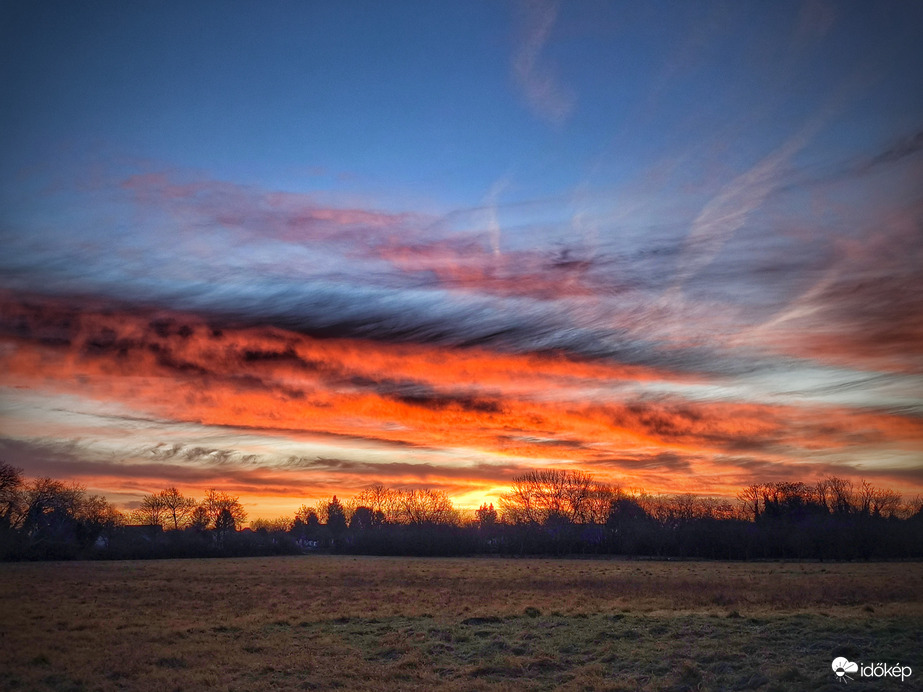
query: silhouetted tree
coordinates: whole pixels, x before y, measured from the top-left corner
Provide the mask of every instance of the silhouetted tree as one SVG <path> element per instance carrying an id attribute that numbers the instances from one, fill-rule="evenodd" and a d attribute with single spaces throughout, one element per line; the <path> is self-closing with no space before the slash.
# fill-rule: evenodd
<path id="1" fill-rule="evenodd" d="M 234 517 L 230 510 L 226 508 L 221 508 L 215 521 L 215 531 L 222 533 L 235 531 L 237 527 Z"/>
<path id="2" fill-rule="evenodd" d="M 652 551 L 654 523 L 645 510 L 635 498 L 623 497 L 611 502 L 606 524 L 607 529 L 610 533 L 610 544 L 614 552 L 624 554 L 641 554 Z"/>
<path id="3" fill-rule="evenodd" d="M 752 484 L 743 488 L 737 496 L 742 505 L 745 516 L 756 521 L 760 516 L 762 507 L 761 503 L 762 493 L 762 484 Z"/>
<path id="4" fill-rule="evenodd" d="M 475 512 L 479 527 L 483 530 L 491 528 L 496 525 L 498 518 L 498 514 L 492 503 L 489 505 L 485 503 Z"/>
<path id="5" fill-rule="evenodd" d="M 374 515 L 370 507 L 362 506 L 358 506 L 355 509 L 350 520 L 349 527 L 351 531 L 356 532 L 366 531 L 373 527 L 374 523 Z"/>
<path id="6" fill-rule="evenodd" d="M 167 523 L 174 530 L 187 524 L 191 531 L 146 532 L 120 527 L 125 518 L 103 496 L 88 496 L 84 488 L 45 477 L 24 482 L 20 471 L 0 461 L 0 559 L 55 559 L 99 555 L 111 557 L 153 557 L 209 555 L 268 555 L 320 549 L 379 554 L 447 555 L 477 552 L 562 553 L 602 552 L 723 559 L 776 558 L 866 559 L 923 557 L 923 500 L 902 502 L 900 494 L 862 481 L 854 482 L 830 476 L 813 484 L 791 481 L 754 484 L 741 490 L 737 509 L 725 500 L 684 494 L 654 496 L 638 493 L 627 497 L 616 487 L 598 483 L 587 473 L 555 470 L 534 472 L 516 478 L 511 492 L 502 497 L 503 517 L 486 502 L 465 521 L 442 490 L 402 490 L 373 485 L 345 503 L 336 497 L 300 508 L 294 521 L 254 519 L 253 531 L 237 532 L 246 514 L 237 498 L 212 489 L 197 507 L 174 487 L 145 497 L 132 518 L 145 524 Z"/>
<path id="7" fill-rule="evenodd" d="M 590 474 L 576 470 L 542 469 L 529 472 L 514 479 L 511 491 L 501 496 L 500 503 L 505 521 L 512 523 L 546 524 L 561 521 L 572 523 L 583 523 L 596 517 L 602 520 L 611 498 L 607 496 L 611 489 L 595 482 Z M 594 508 L 600 498 L 605 502 L 605 509 Z"/>
<path id="8" fill-rule="evenodd" d="M 306 505 L 301 505 L 295 516 L 295 520 L 301 520 L 305 525 L 310 526 L 312 525 L 317 526 L 320 522 L 318 515 L 315 509 Z"/>
<path id="9" fill-rule="evenodd" d="M 159 494 L 151 494 L 143 497 L 140 504 L 140 507 L 131 513 L 131 518 L 134 523 L 145 525 L 162 525 L 167 515 L 167 511 L 163 500 Z"/>
<path id="10" fill-rule="evenodd" d="M 235 526 L 240 526 L 246 521 L 246 512 L 237 497 L 232 496 L 224 492 L 220 492 L 214 489 L 209 489 L 199 506 L 204 509 L 209 521 L 208 527 L 216 527 L 219 516 L 223 511 L 227 511 L 233 519 Z"/>
<path id="11" fill-rule="evenodd" d="M 23 484 L 22 471 L 0 460 L 0 560 L 18 554 L 21 548 L 19 544 L 21 536 L 17 529 L 23 513 Z"/>
<path id="12" fill-rule="evenodd" d="M 86 498 L 80 503 L 78 514 L 81 542 L 84 547 L 88 546 L 99 538 L 103 539 L 104 545 L 108 545 L 115 531 L 125 524 L 126 519 L 124 515 L 113 507 L 105 498 L 99 495 L 95 495 Z"/>
<path id="13" fill-rule="evenodd" d="M 410 490 L 400 492 L 400 517 L 401 523 L 416 525 L 447 525 L 456 524 L 458 519 L 457 514 L 451 501 L 443 490 Z"/>
<path id="14" fill-rule="evenodd" d="M 817 487 L 821 488 L 830 512 L 840 515 L 847 515 L 851 513 L 855 510 L 855 506 L 853 490 L 853 485 L 851 481 L 833 476 L 829 476 L 819 483 Z"/>
<path id="15" fill-rule="evenodd" d="M 23 483 L 22 470 L 0 460 L 0 528 L 11 527 L 22 511 L 22 493 Z"/>
<path id="16" fill-rule="evenodd" d="M 199 505 L 194 508 L 190 516 L 188 528 L 193 531 L 198 532 L 206 531 L 209 527 L 211 522 L 207 509 L 202 505 Z"/>
<path id="17" fill-rule="evenodd" d="M 347 528 L 347 523 L 345 510 L 340 500 L 334 495 L 331 500 L 327 503 L 326 508 L 327 519 L 326 525 L 331 534 L 336 538 L 342 534 Z"/>
<path id="18" fill-rule="evenodd" d="M 858 511 L 862 514 L 869 517 L 889 517 L 893 515 L 900 505 L 902 496 L 894 491 L 875 487 L 863 479 L 858 489 Z"/>
<path id="19" fill-rule="evenodd" d="M 255 531 L 263 531 L 269 533 L 283 533 L 291 530 L 293 526 L 293 521 L 287 517 L 282 517 L 274 519 L 265 519 L 259 518 L 255 519 L 250 522 L 250 528 Z"/>
<path id="20" fill-rule="evenodd" d="M 36 479 L 27 485 L 25 491 L 25 507 L 21 527 L 24 536 L 28 539 L 31 556 L 58 558 L 75 556 L 78 545 L 78 519 L 79 507 L 83 494 L 83 489 L 77 485 L 68 486 L 60 481 L 45 477 Z"/>
<path id="21" fill-rule="evenodd" d="M 365 506 L 372 510 L 373 515 L 382 517 L 384 523 L 398 523 L 400 519 L 400 492 L 378 484 L 361 491 L 355 498 L 358 505 Z"/>
<path id="22" fill-rule="evenodd" d="M 183 496 L 176 487 L 172 486 L 161 491 L 158 495 L 165 513 L 168 522 L 172 523 L 172 529 L 177 530 L 186 525 L 193 511 L 197 505 L 196 501 L 192 498 Z"/>

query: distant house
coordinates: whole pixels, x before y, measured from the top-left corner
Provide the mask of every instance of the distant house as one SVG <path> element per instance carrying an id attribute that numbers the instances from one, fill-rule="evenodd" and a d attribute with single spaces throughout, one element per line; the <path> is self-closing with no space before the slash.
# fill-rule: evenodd
<path id="1" fill-rule="evenodd" d="M 319 546 L 319 541 L 310 539 L 302 538 L 296 539 L 296 544 L 304 551 L 311 551 L 318 550 Z"/>

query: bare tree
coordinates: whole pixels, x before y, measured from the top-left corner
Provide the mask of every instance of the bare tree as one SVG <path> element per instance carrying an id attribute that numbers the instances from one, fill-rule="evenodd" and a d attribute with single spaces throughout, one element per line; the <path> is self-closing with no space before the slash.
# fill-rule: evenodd
<path id="1" fill-rule="evenodd" d="M 595 508 L 596 498 L 608 498 L 610 505 L 612 489 L 596 482 L 590 474 L 576 470 L 541 469 L 531 471 L 514 479 L 511 491 L 501 496 L 500 503 L 505 520 L 515 523 L 546 523 L 553 520 L 561 520 L 576 523 L 581 523 L 597 519 Z"/>
<path id="2" fill-rule="evenodd" d="M 452 524 L 458 524 L 458 516 L 451 501 L 444 491 L 426 489 L 401 491 L 399 495 L 400 501 L 402 523 L 417 525 Z"/>
<path id="3" fill-rule="evenodd" d="M 188 528 L 197 531 L 204 531 L 208 529 L 211 523 L 211 521 L 207 509 L 201 504 L 194 508 L 190 516 Z"/>
<path id="4" fill-rule="evenodd" d="M 131 518 L 134 523 L 146 525 L 162 525 L 167 515 L 166 508 L 162 499 L 159 494 L 151 494 L 143 497 L 140 504 L 140 507 L 131 513 Z"/>
<path id="5" fill-rule="evenodd" d="M 321 523 L 319 516 L 314 508 L 303 504 L 296 513 L 295 518 L 296 520 L 300 520 L 303 524 L 309 527 L 315 527 Z"/>
<path id="6" fill-rule="evenodd" d="M 197 504 L 193 498 L 183 496 L 176 487 L 172 486 L 161 491 L 158 495 L 166 515 L 168 521 L 172 522 L 174 530 L 178 530 L 181 526 L 185 526 Z"/>
<path id="7" fill-rule="evenodd" d="M 863 480 L 858 491 L 861 513 L 871 517 L 890 517 L 896 513 L 901 503 L 901 495 L 892 490 L 879 488 L 872 485 L 867 481 Z"/>
<path id="8" fill-rule="evenodd" d="M 720 520 L 727 520 L 739 517 L 734 506 L 731 502 L 721 499 L 712 497 L 702 497 L 696 499 L 697 505 L 697 516 L 705 518 Z"/>
<path id="9" fill-rule="evenodd" d="M 855 498 L 852 481 L 834 476 L 828 476 L 823 481 L 826 487 L 826 494 L 828 495 L 830 504 L 830 511 L 837 514 L 849 514 L 856 510 Z"/>
<path id="10" fill-rule="evenodd" d="M 492 503 L 488 507 L 488 503 L 483 503 L 476 512 L 476 516 L 479 528 L 484 529 L 490 528 L 496 525 L 498 520 L 498 514 Z"/>
<path id="11" fill-rule="evenodd" d="M 737 496 L 742 506 L 745 515 L 750 519 L 756 520 L 759 519 L 761 512 L 761 499 L 763 495 L 763 488 L 762 484 L 755 483 L 744 487 Z"/>
<path id="12" fill-rule="evenodd" d="M 62 482 L 46 477 L 35 479 L 26 486 L 25 493 L 25 506 L 23 526 L 27 533 L 39 530 L 44 527 L 59 523 L 66 518 L 75 519 L 79 510 L 79 506 L 84 494 L 83 488 L 77 485 L 69 486 Z"/>
<path id="13" fill-rule="evenodd" d="M 255 531 L 265 530 L 270 533 L 283 532 L 287 532 L 292 528 L 293 522 L 289 517 L 281 517 L 274 519 L 266 519 L 258 518 L 250 521 L 250 528 Z"/>
<path id="14" fill-rule="evenodd" d="M 199 506 L 203 508 L 207 517 L 210 527 L 216 527 L 219 516 L 222 512 L 226 511 L 233 520 L 235 526 L 240 526 L 245 522 L 247 514 L 237 497 L 228 494 L 224 492 L 220 492 L 214 489 L 209 489 Z"/>
<path id="15" fill-rule="evenodd" d="M 85 495 L 84 489 L 78 485 L 67 485 L 60 481 L 45 477 L 35 479 L 26 485 L 24 493 L 24 509 L 17 526 L 28 539 L 33 549 L 40 554 L 51 556 L 69 553 L 69 546 L 78 546 L 82 541 L 80 521 L 80 514 Z"/>
<path id="16" fill-rule="evenodd" d="M 107 546 L 114 531 L 126 523 L 126 517 L 119 511 L 105 498 L 99 495 L 94 495 L 84 499 L 81 503 L 78 512 L 78 518 L 83 528 L 83 540 L 86 545 L 100 537 L 102 538 Z"/>
<path id="17" fill-rule="evenodd" d="M 681 522 L 688 522 L 698 517 L 700 511 L 700 507 L 697 497 L 690 493 L 683 493 L 672 496 L 669 500 L 669 512 L 674 520 Z"/>
<path id="18" fill-rule="evenodd" d="M 401 492 L 378 484 L 365 489 L 355 497 L 357 506 L 366 506 L 372 511 L 373 515 L 383 517 L 386 523 L 399 523 L 401 519 L 402 507 Z"/>
<path id="19" fill-rule="evenodd" d="M 599 483 L 593 483 L 589 490 L 586 500 L 586 510 L 584 513 L 584 520 L 586 523 L 605 524 L 607 520 L 610 508 L 613 502 L 623 497 L 623 493 L 620 487 Z"/>
<path id="20" fill-rule="evenodd" d="M 322 524 L 326 524 L 328 517 L 328 506 L 330 502 L 329 498 L 324 500 L 320 500 L 314 503 L 308 510 L 318 517 L 318 521 Z"/>
<path id="21" fill-rule="evenodd" d="M 22 511 L 23 496 L 22 492 L 23 484 L 22 470 L 0 460 L 0 525 L 9 526 L 15 522 Z"/>

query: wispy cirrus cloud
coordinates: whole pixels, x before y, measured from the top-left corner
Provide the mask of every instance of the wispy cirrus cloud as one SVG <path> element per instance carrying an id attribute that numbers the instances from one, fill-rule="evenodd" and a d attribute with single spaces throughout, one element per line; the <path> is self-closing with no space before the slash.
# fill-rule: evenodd
<path id="1" fill-rule="evenodd" d="M 903 182 L 910 183 L 921 176 L 920 156 L 923 151 L 923 130 L 917 130 L 894 138 L 878 149 L 870 152 L 857 153 L 840 160 L 787 171 L 778 192 L 791 192 L 808 188 L 832 187 L 839 184 L 865 179 L 872 175 L 897 170 L 901 171 Z"/>
<path id="2" fill-rule="evenodd" d="M 427 217 L 410 213 L 392 213 L 361 208 L 351 208 L 320 203 L 313 195 L 267 190 L 253 186 L 217 180 L 182 180 L 178 171 L 135 174 L 121 181 L 120 187 L 129 192 L 146 208 L 172 214 L 179 222 L 174 228 L 201 231 L 212 229 L 232 229 L 242 234 L 241 240 L 282 240 L 297 244 L 335 241 L 338 245 L 359 241 L 367 244 L 373 237 L 389 230 L 393 233 L 406 232 L 415 223 L 419 224 Z"/>
<path id="3" fill-rule="evenodd" d="M 668 369 L 730 374 L 771 365 L 776 356 L 826 359 L 838 349 L 837 363 L 866 368 L 882 367 L 882 344 L 896 355 L 889 369 L 914 370 L 916 336 L 909 317 L 919 302 L 912 289 L 918 272 L 913 240 L 921 210 L 910 200 L 902 210 L 885 207 L 873 232 L 848 218 L 842 226 L 801 228 L 801 219 L 780 217 L 773 235 L 753 226 L 756 212 L 774 214 L 800 173 L 790 168 L 792 157 L 811 136 L 811 126 L 717 191 L 695 217 L 650 235 L 622 217 L 616 234 L 612 219 L 581 214 L 581 222 L 595 229 L 593 244 L 533 235 L 533 225 L 505 228 L 499 253 L 499 200 L 493 199 L 486 209 L 464 210 L 468 222 L 480 218 L 483 225 L 459 231 L 457 211 L 439 215 L 323 205 L 311 196 L 162 172 L 117 178 L 116 194 L 124 195 L 137 223 L 123 235 L 100 234 L 90 229 L 38 246 L 26 233 L 13 237 L 3 265 L 5 286 L 18 291 L 117 297 L 127 304 L 167 306 L 242 324 L 269 324 L 314 336 L 498 348 L 513 352 L 558 350 L 583 358 L 602 358 Z M 904 166 L 918 158 L 914 137 L 872 156 L 880 170 Z M 867 281 L 878 265 L 892 289 L 867 296 L 885 284 Z M 508 215 L 519 212 L 515 200 L 502 210 Z"/>
<path id="4" fill-rule="evenodd" d="M 821 128 L 823 118 L 816 117 L 774 151 L 728 183 L 705 205 L 694 221 L 684 244 L 684 251 L 674 280 L 677 291 L 689 279 L 694 276 L 715 259 L 724 244 L 738 231 L 746 225 L 748 216 L 758 209 L 779 185 L 783 168 L 796 153 L 807 145 L 810 140 Z"/>
<path id="5" fill-rule="evenodd" d="M 559 8 L 558 3 L 552 0 L 527 0 L 521 4 L 519 13 L 521 25 L 512 60 L 512 73 L 516 84 L 529 106 L 538 117 L 557 125 L 565 122 L 575 108 L 576 97 L 561 81 L 556 72 L 553 62 L 542 54 L 556 24 Z"/>
<path id="6" fill-rule="evenodd" d="M 923 250 L 923 204 L 922 200 L 909 200 L 904 207 L 867 222 L 874 225 L 853 239 L 841 239 L 836 242 L 830 259 L 814 271 L 815 280 L 765 322 L 743 331 L 736 338 L 742 343 L 759 343 L 778 351 L 792 353 L 820 362 L 831 362 L 867 370 L 923 374 L 923 329 L 917 317 L 923 310 Z"/>

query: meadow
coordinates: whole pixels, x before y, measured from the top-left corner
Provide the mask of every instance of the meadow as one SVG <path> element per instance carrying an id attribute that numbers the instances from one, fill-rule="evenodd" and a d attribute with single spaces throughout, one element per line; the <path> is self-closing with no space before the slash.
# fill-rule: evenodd
<path id="1" fill-rule="evenodd" d="M 102 562 L 3 563 L 0 573 L 0 690 L 326 690 L 440 689 L 689 690 L 804 690 L 843 689 L 830 668 L 833 657 L 843 655 L 854 661 L 902 663 L 915 669 L 908 680 L 856 680 L 857 689 L 921 689 L 923 662 L 923 563 L 753 563 L 501 558 L 403 558 L 311 555 L 291 557 Z"/>

